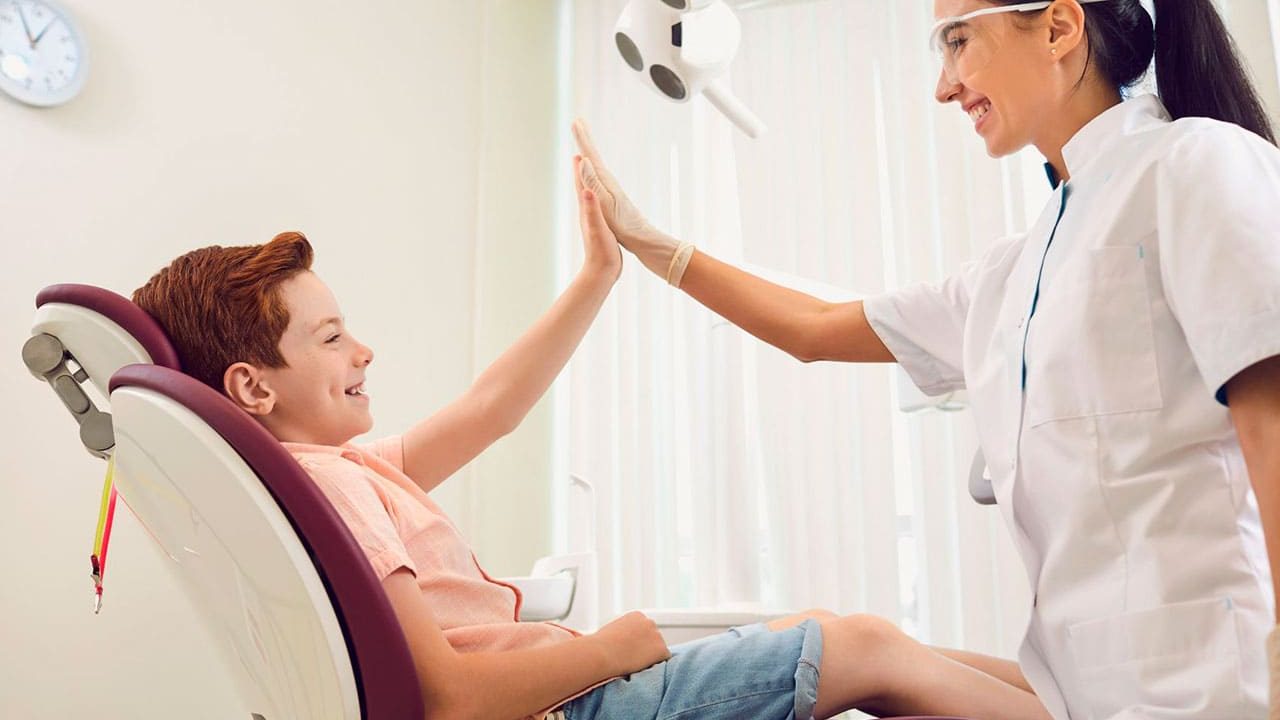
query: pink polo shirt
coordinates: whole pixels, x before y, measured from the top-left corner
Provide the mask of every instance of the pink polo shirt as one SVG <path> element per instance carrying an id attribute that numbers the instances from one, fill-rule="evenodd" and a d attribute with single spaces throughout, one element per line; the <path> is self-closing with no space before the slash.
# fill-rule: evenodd
<path id="1" fill-rule="evenodd" d="M 282 443 L 317 483 L 364 550 L 380 581 L 402 566 L 410 569 L 446 638 L 458 652 L 495 651 L 530 648 L 567 640 L 578 633 L 551 623 L 517 622 L 522 598 L 517 588 L 491 578 L 479 565 L 469 545 L 439 506 L 404 472 L 402 441 L 398 435 L 363 446 L 349 444 L 339 447 L 289 443 Z"/>

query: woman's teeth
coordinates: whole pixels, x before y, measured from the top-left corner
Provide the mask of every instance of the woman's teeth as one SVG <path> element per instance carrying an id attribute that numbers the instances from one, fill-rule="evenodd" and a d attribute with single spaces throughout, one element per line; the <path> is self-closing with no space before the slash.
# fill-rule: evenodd
<path id="1" fill-rule="evenodd" d="M 969 111 L 969 115 L 972 121 L 976 123 L 978 121 L 990 111 L 992 105 L 988 102 L 985 102 L 975 107 Z"/>

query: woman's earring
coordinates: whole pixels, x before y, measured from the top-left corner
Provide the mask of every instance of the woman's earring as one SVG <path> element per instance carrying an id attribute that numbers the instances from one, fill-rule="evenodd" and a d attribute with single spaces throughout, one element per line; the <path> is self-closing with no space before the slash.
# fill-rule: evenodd
<path id="1" fill-rule="evenodd" d="M 1050 53 L 1056 55 L 1057 51 L 1057 50 L 1056 46 L 1055 48 L 1051 48 Z"/>

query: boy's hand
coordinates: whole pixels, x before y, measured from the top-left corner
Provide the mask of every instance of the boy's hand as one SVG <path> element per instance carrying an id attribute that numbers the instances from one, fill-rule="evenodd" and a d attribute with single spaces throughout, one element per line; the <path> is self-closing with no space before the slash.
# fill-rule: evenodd
<path id="1" fill-rule="evenodd" d="M 633 611 L 616 619 L 599 629 L 592 637 L 597 640 L 606 657 L 608 666 L 614 674 L 623 675 L 646 669 L 671 657 L 669 650 L 655 623 L 642 613 Z"/>
<path id="2" fill-rule="evenodd" d="M 583 271 L 605 278 L 611 283 L 616 282 L 621 273 L 622 265 L 621 249 L 603 214 L 599 196 L 591 190 L 584 187 L 581 176 L 582 156 L 575 156 L 573 168 L 579 208 L 580 223 L 584 241 L 584 258 Z"/>

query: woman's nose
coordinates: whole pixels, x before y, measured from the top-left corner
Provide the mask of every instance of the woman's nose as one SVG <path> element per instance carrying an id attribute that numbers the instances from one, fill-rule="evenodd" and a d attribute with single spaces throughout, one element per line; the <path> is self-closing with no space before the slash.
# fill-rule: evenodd
<path id="1" fill-rule="evenodd" d="M 959 83 L 950 81 L 945 70 L 939 70 L 939 76 L 935 91 L 935 98 L 940 104 L 945 104 L 954 100 L 961 91 L 962 87 Z"/>

